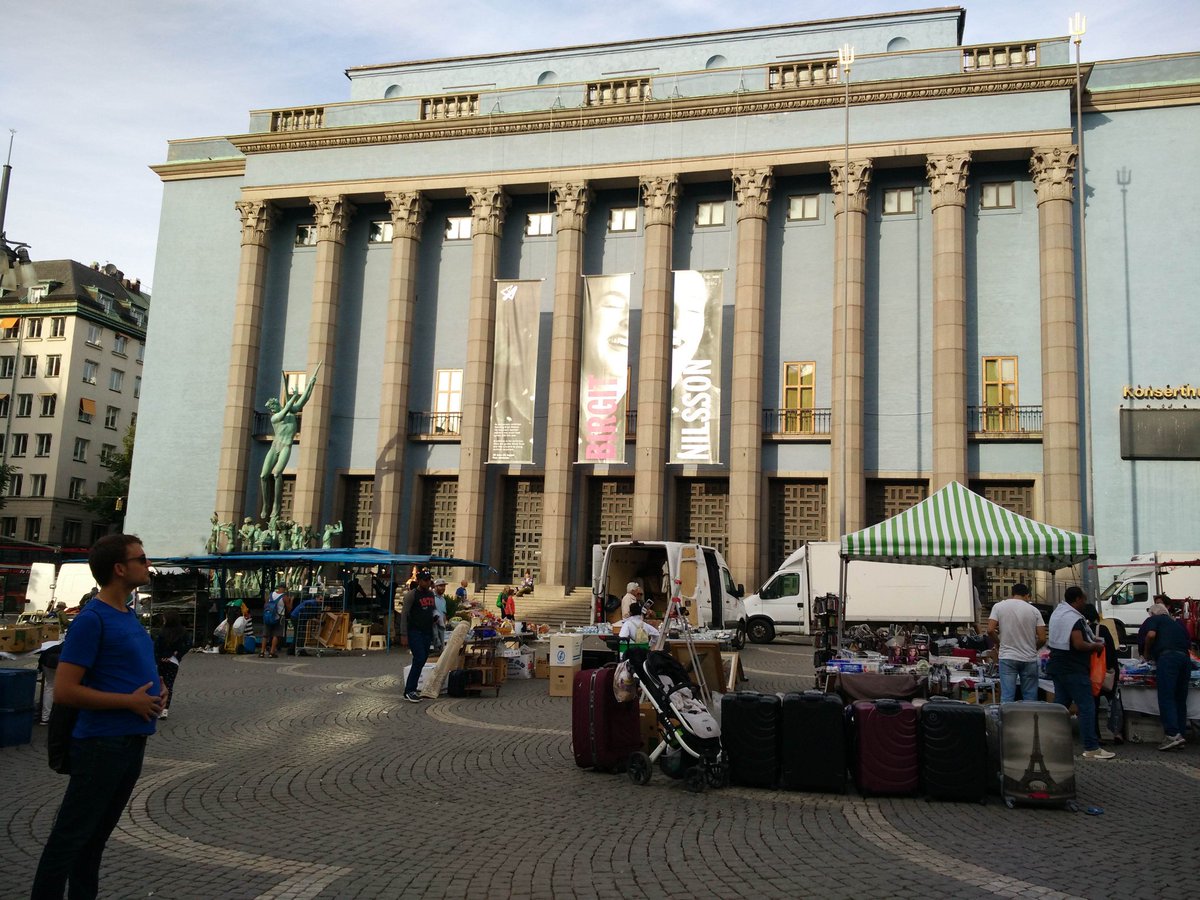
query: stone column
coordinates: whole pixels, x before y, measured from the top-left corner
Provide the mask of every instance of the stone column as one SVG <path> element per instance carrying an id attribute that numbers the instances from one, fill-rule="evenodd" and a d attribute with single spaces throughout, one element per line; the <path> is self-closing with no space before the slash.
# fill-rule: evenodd
<path id="1" fill-rule="evenodd" d="M 968 482 L 967 449 L 966 302 L 965 247 L 964 241 L 965 197 L 970 156 L 966 153 L 927 157 L 927 177 L 931 188 L 933 219 L 933 334 L 932 361 L 933 411 L 933 447 L 931 491 L 935 491 L 952 481 Z"/>
<path id="2" fill-rule="evenodd" d="M 275 217 L 275 209 L 266 201 L 239 201 L 235 204 L 242 221 L 241 253 L 232 331 L 226 406 L 222 434 L 215 509 L 219 521 L 240 523 L 246 508 L 246 484 L 250 459 L 251 434 L 260 347 L 262 311 L 269 236 Z"/>
<path id="3" fill-rule="evenodd" d="M 766 233 L 772 178 L 771 168 L 733 170 L 737 209 L 736 288 L 734 313 L 730 445 L 729 518 L 729 563 L 736 580 L 759 585 L 763 561 L 761 535 L 762 513 L 762 365 L 764 342 Z"/>
<path id="4" fill-rule="evenodd" d="M 422 228 L 429 203 L 420 192 L 387 192 L 385 197 L 389 203 L 393 230 L 391 267 L 383 365 L 381 375 L 381 402 L 378 429 L 373 501 L 372 546 L 394 552 L 399 550 L 400 518 L 406 444 L 416 276 Z"/>
<path id="5" fill-rule="evenodd" d="M 665 539 L 666 463 L 669 446 L 670 382 L 671 374 L 673 273 L 672 268 L 673 233 L 679 186 L 676 174 L 641 177 L 640 184 L 643 199 L 645 240 L 637 407 L 633 539 L 660 540 Z"/>
<path id="6" fill-rule="evenodd" d="M 545 461 L 541 563 L 541 582 L 549 586 L 573 587 L 569 565 L 572 531 L 572 501 L 577 438 L 581 331 L 581 307 L 583 243 L 592 192 L 584 181 L 552 184 L 556 199 L 556 262 Z"/>
<path id="7" fill-rule="evenodd" d="M 839 510 L 845 501 L 845 533 L 861 529 L 865 523 L 864 435 L 863 422 L 865 263 L 869 185 L 873 164 L 870 159 L 850 160 L 848 172 L 841 161 L 830 163 L 831 179 L 835 200 L 835 244 L 832 412 L 831 456 L 829 494 L 830 537 L 840 538 Z M 843 459 L 845 470 L 845 498 L 842 494 Z"/>
<path id="8" fill-rule="evenodd" d="M 470 283 L 469 316 L 467 324 L 467 360 L 464 376 L 462 418 L 456 516 L 455 553 L 460 558 L 479 560 L 483 555 L 483 527 L 486 498 L 486 465 L 490 416 L 495 307 L 495 280 L 501 231 L 510 200 L 500 187 L 479 187 L 466 190 L 471 202 L 472 226 L 472 265 Z M 479 574 L 469 571 L 468 578 Z"/>
<path id="9" fill-rule="evenodd" d="M 323 509 L 327 451 L 330 437 L 331 400 L 336 359 L 337 315 L 341 283 L 341 266 L 346 232 L 355 209 L 343 196 L 319 196 L 310 198 L 316 215 L 317 243 L 313 297 L 310 313 L 307 372 L 311 379 L 318 364 L 322 366 L 312 393 L 303 410 L 292 519 L 308 527 L 319 528 Z"/>
<path id="10" fill-rule="evenodd" d="M 1037 197 L 1039 220 L 1043 434 L 1043 485 L 1045 521 L 1056 526 L 1078 531 L 1081 525 L 1079 403 L 1078 392 L 1077 333 L 1074 255 L 1073 175 L 1077 154 L 1074 145 L 1063 147 L 1034 148 L 1030 164 Z"/>

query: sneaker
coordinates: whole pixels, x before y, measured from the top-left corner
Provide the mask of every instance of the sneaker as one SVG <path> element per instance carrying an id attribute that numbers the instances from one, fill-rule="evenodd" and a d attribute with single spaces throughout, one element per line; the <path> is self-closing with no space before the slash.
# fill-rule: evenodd
<path id="1" fill-rule="evenodd" d="M 1098 747 L 1097 749 L 1085 751 L 1081 754 L 1084 759 L 1094 759 L 1105 760 L 1115 758 L 1116 754 Z"/>
<path id="2" fill-rule="evenodd" d="M 419 703 L 423 699 L 421 694 L 415 691 L 404 694 L 405 699 L 413 703 Z"/>
<path id="3" fill-rule="evenodd" d="M 1167 736 L 1157 749 L 1161 751 L 1166 751 L 1178 748 L 1184 746 L 1186 742 L 1182 735 L 1174 735 L 1172 736 Z"/>
<path id="4" fill-rule="evenodd" d="M 157 718 L 162 719 L 167 719 L 169 714 L 169 709 L 163 709 Z"/>

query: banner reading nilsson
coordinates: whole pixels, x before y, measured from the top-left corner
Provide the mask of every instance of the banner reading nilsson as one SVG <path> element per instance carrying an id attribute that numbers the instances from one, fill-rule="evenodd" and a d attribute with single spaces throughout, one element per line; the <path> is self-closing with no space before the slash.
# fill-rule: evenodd
<path id="1" fill-rule="evenodd" d="M 541 281 L 496 281 L 496 302 L 489 463 L 533 463 L 535 393 L 537 373 Z"/>
<path id="2" fill-rule="evenodd" d="M 585 300 L 583 314 L 578 462 L 619 463 L 625 460 L 625 426 L 628 355 L 628 326 L 630 274 L 585 277 Z"/>
<path id="3" fill-rule="evenodd" d="M 723 272 L 686 270 L 674 272 L 674 306 L 671 401 L 672 405 L 670 463 L 704 464 L 720 462 L 721 329 L 723 306 Z"/>

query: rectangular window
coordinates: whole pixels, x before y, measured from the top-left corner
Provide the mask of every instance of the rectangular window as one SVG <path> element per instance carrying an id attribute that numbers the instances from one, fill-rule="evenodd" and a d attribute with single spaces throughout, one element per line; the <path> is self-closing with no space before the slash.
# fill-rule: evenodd
<path id="1" fill-rule="evenodd" d="M 26 338 L 40 338 L 42 334 L 43 319 L 41 317 L 27 318 Z"/>
<path id="2" fill-rule="evenodd" d="M 51 338 L 61 338 L 65 336 L 66 317 L 57 316 L 50 319 L 51 327 Z"/>
<path id="3" fill-rule="evenodd" d="M 789 221 L 807 221 L 818 220 L 819 214 L 818 195 L 794 195 L 789 197 L 787 217 Z"/>
<path id="4" fill-rule="evenodd" d="M 145 347 L 145 342 L 139 342 L 138 347 L 138 351 L 136 359 L 140 363 L 144 361 Z"/>
<path id="5" fill-rule="evenodd" d="M 68 499 L 75 500 L 80 500 L 84 494 L 85 482 L 83 478 L 74 477 L 69 480 L 68 495 Z"/>
<path id="6" fill-rule="evenodd" d="M 16 517 L 4 517 L 0 519 L 0 533 L 7 537 L 15 537 L 17 532 L 17 521 Z"/>
<path id="7" fill-rule="evenodd" d="M 82 423 L 89 424 L 93 421 L 96 409 L 95 402 L 87 398 L 81 398 L 79 404 L 78 421 Z"/>
<path id="8" fill-rule="evenodd" d="M 17 402 L 16 417 L 28 417 L 32 415 L 33 399 L 33 394 L 17 394 Z"/>
<path id="9" fill-rule="evenodd" d="M 433 426 L 435 433 L 456 434 L 460 432 L 460 417 L 462 409 L 463 369 L 440 369 L 436 371 L 435 380 L 434 417 Z"/>
<path id="10" fill-rule="evenodd" d="M 317 242 L 317 226 L 314 224 L 301 224 L 297 226 L 294 241 L 294 245 L 298 247 L 305 246 L 315 246 Z"/>
<path id="11" fill-rule="evenodd" d="M 51 355 L 47 357 L 45 377 L 50 378 L 59 377 L 61 365 L 61 355 Z"/>
<path id="12" fill-rule="evenodd" d="M 299 371 L 284 371 L 285 390 L 287 394 L 296 393 L 303 393 L 307 385 L 307 373 L 301 370 Z"/>
<path id="13" fill-rule="evenodd" d="M 115 430 L 118 426 L 120 409 L 109 405 L 106 409 L 105 421 L 104 424 L 106 428 Z"/>
<path id="14" fill-rule="evenodd" d="M 6 394 L 4 395 L 0 395 L 0 419 L 7 419 L 10 411 L 10 396 Z"/>
<path id="15" fill-rule="evenodd" d="M 37 518 L 25 518 L 25 539 L 31 541 L 40 541 L 41 517 Z"/>
<path id="16" fill-rule="evenodd" d="M 1017 432 L 1018 402 L 1017 357 L 983 357 L 983 370 L 984 414 L 982 418 L 982 429 L 987 432 Z"/>
<path id="17" fill-rule="evenodd" d="M 83 382 L 93 385 L 97 383 L 97 377 L 99 365 L 97 362 L 90 360 L 85 360 L 83 367 Z"/>
<path id="18" fill-rule="evenodd" d="M 65 520 L 63 524 L 63 534 L 62 541 L 64 545 L 71 546 L 77 546 L 81 543 L 82 527 L 82 523 L 76 520 Z"/>
<path id="19" fill-rule="evenodd" d="M 722 200 L 717 202 L 700 202 L 697 206 L 695 224 L 699 227 L 721 226 L 725 224 L 725 204 Z"/>
<path id="20" fill-rule="evenodd" d="M 41 411 L 40 415 L 43 417 L 54 417 L 56 409 L 57 394 L 42 394 L 40 398 L 41 402 Z"/>
<path id="21" fill-rule="evenodd" d="M 608 232 L 631 232 L 636 231 L 637 223 L 637 211 L 636 207 L 629 207 L 625 208 L 614 208 L 610 212 Z"/>
<path id="22" fill-rule="evenodd" d="M 910 214 L 914 212 L 915 206 L 915 190 L 911 187 L 903 188 L 885 189 L 883 193 L 883 215 Z"/>
<path id="23" fill-rule="evenodd" d="M 22 358 L 22 376 L 28 378 L 37 378 L 38 358 L 36 355 L 24 355 Z"/>
<path id="24" fill-rule="evenodd" d="M 125 356 L 127 351 L 128 338 L 125 335 L 117 334 L 114 338 L 113 352 Z"/>
<path id="25" fill-rule="evenodd" d="M 100 455 L 100 460 L 101 464 L 107 464 L 116 451 L 116 446 L 111 444 L 102 444 Z"/>
<path id="26" fill-rule="evenodd" d="M 23 484 L 23 476 L 19 473 L 15 473 L 10 476 L 8 495 L 13 497 L 17 497 L 21 496 Z"/>
<path id="27" fill-rule="evenodd" d="M 387 220 L 376 220 L 369 223 L 368 240 L 369 244 L 380 244 L 392 242 L 394 233 L 392 221 Z"/>
<path id="28" fill-rule="evenodd" d="M 981 184 L 981 207 L 985 209 L 1010 208 L 1015 208 L 1015 186 L 1013 182 L 997 182 Z"/>
<path id="29" fill-rule="evenodd" d="M 15 373 L 15 361 L 16 357 L 11 355 L 0 356 L 0 378 L 7 379 L 13 378 Z"/>
<path id="30" fill-rule="evenodd" d="M 76 437 L 74 444 L 73 455 L 73 460 L 80 462 L 86 462 L 88 450 L 90 443 L 88 439 Z"/>
<path id="31" fill-rule="evenodd" d="M 40 433 L 36 437 L 36 444 L 35 455 L 39 457 L 46 457 L 50 455 L 52 444 L 52 434 Z"/>
<path id="32" fill-rule="evenodd" d="M 135 399 L 139 399 L 140 395 L 142 380 L 142 376 L 136 376 L 133 394 Z"/>
<path id="33" fill-rule="evenodd" d="M 11 317 L 9 318 L 4 318 L 0 326 L 0 337 L 7 340 L 16 340 L 19 336 L 20 322 L 19 318 Z"/>
<path id="34" fill-rule="evenodd" d="M 99 326 L 94 324 L 88 324 L 86 343 L 94 347 L 98 348 L 102 346 L 103 329 Z"/>
<path id="35" fill-rule="evenodd" d="M 27 450 L 27 434 L 20 433 L 11 435 L 11 456 L 16 457 L 22 457 L 26 456 Z"/>
<path id="36" fill-rule="evenodd" d="M 113 391 L 119 391 L 122 389 L 124 373 L 122 370 L 113 369 L 110 374 L 110 378 L 109 389 Z"/>
<path id="37" fill-rule="evenodd" d="M 39 285 L 32 285 L 28 288 L 27 295 L 27 302 L 31 304 L 35 304 L 39 303 L 46 298 L 49 292 L 49 286 L 44 283 Z"/>
<path id="38" fill-rule="evenodd" d="M 46 474 L 33 474 L 31 477 L 31 482 L 30 497 L 44 497 L 46 486 Z"/>
<path id="39" fill-rule="evenodd" d="M 810 361 L 785 363 L 783 367 L 783 403 L 782 418 L 783 432 L 795 434 L 810 434 L 814 432 L 815 382 L 815 363 Z"/>
<path id="40" fill-rule="evenodd" d="M 466 240 L 471 238 L 472 234 L 472 219 L 468 216 L 466 217 L 448 217 L 446 221 L 445 240 Z"/>
<path id="41" fill-rule="evenodd" d="M 532 213 L 527 215 L 527 220 L 525 232 L 526 236 L 546 236 L 552 234 L 553 224 L 553 217 L 551 213 Z"/>

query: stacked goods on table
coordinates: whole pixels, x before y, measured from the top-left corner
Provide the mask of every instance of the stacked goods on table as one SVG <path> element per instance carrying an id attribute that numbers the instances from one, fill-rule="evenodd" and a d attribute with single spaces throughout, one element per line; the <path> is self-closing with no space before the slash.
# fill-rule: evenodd
<path id="1" fill-rule="evenodd" d="M 0 626 L 0 652 L 16 654 L 28 653 L 38 649 L 44 641 L 59 640 L 60 630 L 57 621 L 48 621 L 40 623 L 29 622 L 12 625 Z"/>

